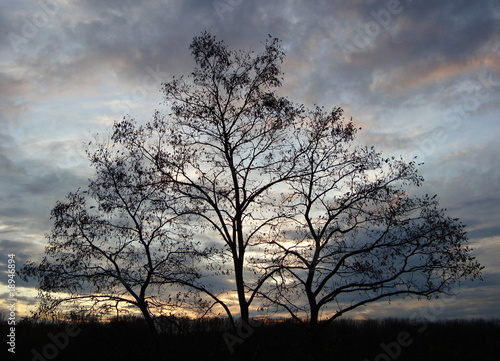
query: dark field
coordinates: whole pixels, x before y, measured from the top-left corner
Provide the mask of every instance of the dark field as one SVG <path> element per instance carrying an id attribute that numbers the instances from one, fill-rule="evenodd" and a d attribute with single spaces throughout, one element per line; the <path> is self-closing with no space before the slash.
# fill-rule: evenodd
<path id="1" fill-rule="evenodd" d="M 163 330 L 157 342 L 151 338 L 147 328 L 140 319 L 129 319 L 125 321 L 104 323 L 93 322 L 53 323 L 38 323 L 30 321 L 21 321 L 16 327 L 16 358 L 11 353 L 8 359 L 27 360 L 107 360 L 276 360 L 337 360 L 378 361 L 395 360 L 497 360 L 500 353 L 500 321 L 486 320 L 461 320 L 432 322 L 420 320 L 408 320 L 392 319 L 363 321 L 339 320 L 326 329 L 320 339 L 312 340 L 303 327 L 291 322 L 276 322 L 240 330 L 240 335 L 225 334 L 226 339 L 234 341 L 234 353 L 230 352 L 225 340 L 222 321 L 217 319 L 194 323 L 182 319 L 178 326 L 167 322 L 163 324 Z M 2 333 L 5 337 L 9 332 L 7 322 L 2 322 Z M 9 347 L 3 342 L 4 352 Z"/>

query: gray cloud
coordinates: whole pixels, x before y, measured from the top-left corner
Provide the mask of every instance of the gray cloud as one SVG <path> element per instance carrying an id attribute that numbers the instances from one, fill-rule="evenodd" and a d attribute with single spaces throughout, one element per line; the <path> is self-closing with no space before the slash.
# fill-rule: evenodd
<path id="1" fill-rule="evenodd" d="M 55 202 L 85 183 L 91 172 L 83 155 L 82 141 L 88 141 L 94 132 L 105 133 L 112 121 L 130 113 L 142 120 L 147 119 L 160 99 L 159 84 L 174 75 L 188 74 L 194 65 L 188 47 L 193 37 L 208 29 L 232 47 L 259 51 L 268 34 L 279 37 L 287 50 L 284 87 L 279 91 L 293 100 L 308 105 L 343 106 L 356 123 L 364 127 L 358 141 L 376 145 L 385 152 L 413 156 L 425 146 L 428 151 L 421 172 L 427 180 L 421 191 L 438 194 L 443 206 L 467 224 L 471 241 L 486 245 L 477 249 L 478 259 L 487 263 L 492 272 L 481 286 L 472 284 L 466 300 L 471 314 L 484 314 L 492 310 L 492 300 L 499 295 L 492 290 L 499 281 L 490 254 L 499 250 L 483 240 L 498 237 L 500 230 L 495 215 L 500 213 L 498 191 L 500 187 L 499 161 L 497 113 L 500 108 L 500 40 L 498 2 L 400 0 L 397 13 L 390 13 L 390 21 L 370 36 L 366 34 L 367 25 L 376 30 L 374 15 L 389 11 L 387 1 L 307 1 L 303 0 L 222 2 L 226 7 L 217 9 L 212 1 L 108 1 L 87 0 L 58 3 L 57 11 L 44 26 L 37 27 L 35 34 L 15 50 L 6 34 L 0 38 L 0 121 L 3 130 L 0 136 L 0 179 L 1 251 L 16 251 L 22 260 L 40 254 L 44 234 L 50 230 L 50 211 Z M 26 1 L 1 3 L 0 28 L 2 34 L 16 33 L 22 37 L 24 24 L 43 9 Z M 357 47 L 347 60 L 345 44 Z M 433 138 L 440 128 L 446 133 L 443 140 Z M 483 301 L 481 309 L 473 309 L 474 298 Z M 367 45 L 359 47 L 361 36 L 369 37 Z M 453 127 L 449 116 L 458 111 L 453 120 L 461 123 Z M 448 313 L 461 314 L 458 306 Z"/>

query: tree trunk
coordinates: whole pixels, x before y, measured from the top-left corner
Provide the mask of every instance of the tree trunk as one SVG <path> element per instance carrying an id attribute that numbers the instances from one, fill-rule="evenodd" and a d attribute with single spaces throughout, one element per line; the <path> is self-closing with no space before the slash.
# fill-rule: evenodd
<path id="1" fill-rule="evenodd" d="M 318 318 L 319 314 L 318 309 L 315 305 L 314 307 L 311 307 L 310 314 L 310 321 L 309 323 L 311 335 L 313 341 L 317 338 L 318 334 Z"/>
<path id="2" fill-rule="evenodd" d="M 309 330 L 310 335 L 311 339 L 311 345 L 315 346 L 317 339 L 319 335 L 319 308 L 314 294 L 311 288 L 312 280 L 312 272 L 311 272 L 306 283 L 306 294 L 308 299 L 310 311 Z"/>
<path id="3" fill-rule="evenodd" d="M 153 318 L 151 316 L 147 307 L 147 305 L 145 301 L 143 304 L 139 305 L 139 307 L 142 313 L 148 327 L 153 337 L 156 338 L 158 337 L 158 332 L 154 324 Z"/>
<path id="4" fill-rule="evenodd" d="M 239 259 L 235 259 L 235 278 L 237 290 L 238 298 L 240 309 L 240 314 L 241 320 L 248 324 L 249 320 L 249 309 L 245 293 L 245 287 L 243 275 L 243 262 Z"/>

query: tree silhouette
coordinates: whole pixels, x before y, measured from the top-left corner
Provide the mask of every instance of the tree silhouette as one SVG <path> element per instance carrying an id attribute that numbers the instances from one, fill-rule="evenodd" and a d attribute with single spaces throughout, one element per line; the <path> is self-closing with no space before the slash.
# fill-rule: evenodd
<path id="1" fill-rule="evenodd" d="M 110 147 L 104 145 L 90 158 L 98 171 L 96 180 L 91 182 L 88 195 L 97 202 L 97 212 L 91 212 L 83 191 L 75 193 L 54 208 L 55 228 L 50 236 L 47 256 L 40 265 L 27 265 L 25 274 L 41 275 L 42 290 L 67 291 L 95 299 L 106 294 L 109 300 L 128 302 L 140 308 L 148 321 L 150 307 L 162 297 L 166 285 L 179 285 L 207 295 L 201 300 L 207 313 L 217 304 L 224 309 L 233 325 L 232 297 L 235 293 L 241 319 L 249 323 L 251 307 L 257 298 L 288 312 L 296 319 L 309 325 L 313 334 L 318 333 L 322 310 L 327 324 L 347 312 L 367 303 L 398 295 L 425 297 L 451 292 L 454 284 L 461 279 L 478 277 L 482 268 L 471 256 L 464 227 L 458 220 L 447 217 L 433 196 L 418 196 L 416 190 L 423 180 L 414 162 L 384 157 L 373 149 L 355 146 L 356 127 L 343 118 L 340 107 L 328 113 L 318 107 L 307 109 L 276 94 L 282 80 L 281 64 L 285 54 L 278 39 L 269 38 L 262 53 L 229 50 L 225 44 L 206 32 L 194 38 L 190 48 L 197 66 L 189 77 L 174 78 L 162 86 L 167 112 L 154 112 L 153 120 L 141 126 L 130 117 L 115 123 Z"/>
<path id="2" fill-rule="evenodd" d="M 137 126 L 133 120 L 127 119 L 115 125 L 114 140 L 120 142 L 130 149 L 140 150 L 145 157 L 155 164 L 170 192 L 185 198 L 177 203 L 177 213 L 208 226 L 218 240 L 223 254 L 230 259 L 233 267 L 219 266 L 217 275 L 232 273 L 242 320 L 249 322 L 249 308 L 259 290 L 274 270 L 271 264 L 268 270 L 252 268 L 249 256 L 253 250 L 259 252 L 263 242 L 262 236 L 280 219 L 279 208 L 275 201 L 274 189 L 295 176 L 295 158 L 292 145 L 288 141 L 293 123 L 302 110 L 271 90 L 281 84 L 281 73 L 279 65 L 283 59 L 284 53 L 277 39 L 269 39 L 262 54 L 254 56 L 251 52 L 229 51 L 224 43 L 218 42 L 207 32 L 193 39 L 191 50 L 197 65 L 192 74 L 190 83 L 181 78 L 162 85 L 166 103 L 172 111 L 167 117 L 156 111 L 154 121 L 145 126 Z M 229 312 L 227 302 L 213 298 Z"/>
<path id="3" fill-rule="evenodd" d="M 291 214 L 288 228 L 274 235 L 274 262 L 280 264 L 280 272 L 273 275 L 273 286 L 260 294 L 269 301 L 285 309 L 299 322 L 305 322 L 299 317 L 305 313 L 312 333 L 317 334 L 321 311 L 325 311 L 325 325 L 347 312 L 368 303 L 398 295 L 413 295 L 425 297 L 451 292 L 453 285 L 462 278 L 474 278 L 479 276 L 481 267 L 469 254 L 469 248 L 465 246 L 467 239 L 464 227 L 458 220 L 447 217 L 434 197 L 411 195 L 424 179 L 417 173 L 416 163 L 394 158 L 384 158 L 372 148 L 362 148 L 352 145 L 356 130 L 351 122 L 342 120 L 342 109 L 336 108 L 330 114 L 316 107 L 303 119 L 295 141 L 304 156 L 297 161 L 304 174 L 287 182 L 289 186 L 285 203 Z"/>
<path id="4" fill-rule="evenodd" d="M 60 305 L 74 302 L 87 311 L 105 310 L 125 304 L 136 306 L 144 317 L 151 332 L 156 335 L 153 317 L 168 311 L 175 313 L 188 295 L 180 289 L 175 290 L 176 280 L 192 280 L 200 276 L 193 264 L 193 258 L 197 256 L 197 246 L 191 242 L 189 232 L 176 223 L 176 217 L 169 206 L 176 200 L 164 191 L 156 173 L 136 154 L 102 142 L 89 158 L 96 171 L 96 178 L 89 183 L 88 190 L 70 193 L 64 202 L 57 202 L 51 213 L 54 220 L 54 227 L 48 238 L 44 259 L 38 264 L 29 261 L 19 272 L 25 279 L 33 277 L 38 279 L 43 297 L 41 312 L 50 312 Z M 175 293 L 166 300 L 168 290 Z"/>

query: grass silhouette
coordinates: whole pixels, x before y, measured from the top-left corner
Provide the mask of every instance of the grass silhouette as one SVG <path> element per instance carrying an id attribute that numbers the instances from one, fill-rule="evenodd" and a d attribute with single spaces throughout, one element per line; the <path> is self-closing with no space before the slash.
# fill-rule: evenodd
<path id="1" fill-rule="evenodd" d="M 137 360 L 330 360 L 427 360 L 478 360 L 495 360 L 500 353 L 500 320 L 464 319 L 429 322 L 401 319 L 362 320 L 340 319 L 324 330 L 321 339 L 311 340 L 304 328 L 291 320 L 266 322 L 257 328 L 230 352 L 223 338 L 223 334 L 228 328 L 224 319 L 208 319 L 200 321 L 192 321 L 187 319 L 161 320 L 158 325 L 160 335 L 157 340 L 152 338 L 144 321 L 139 318 L 130 317 L 101 323 L 94 319 L 71 322 L 35 321 L 31 319 L 24 319 L 16 325 L 16 359 L 31 360 Z M 63 336 L 69 326 L 78 331 L 78 335 L 67 337 Z M 1 325 L 3 334 L 8 334 L 8 323 L 3 321 Z M 56 342 L 65 347 L 53 348 Z"/>

